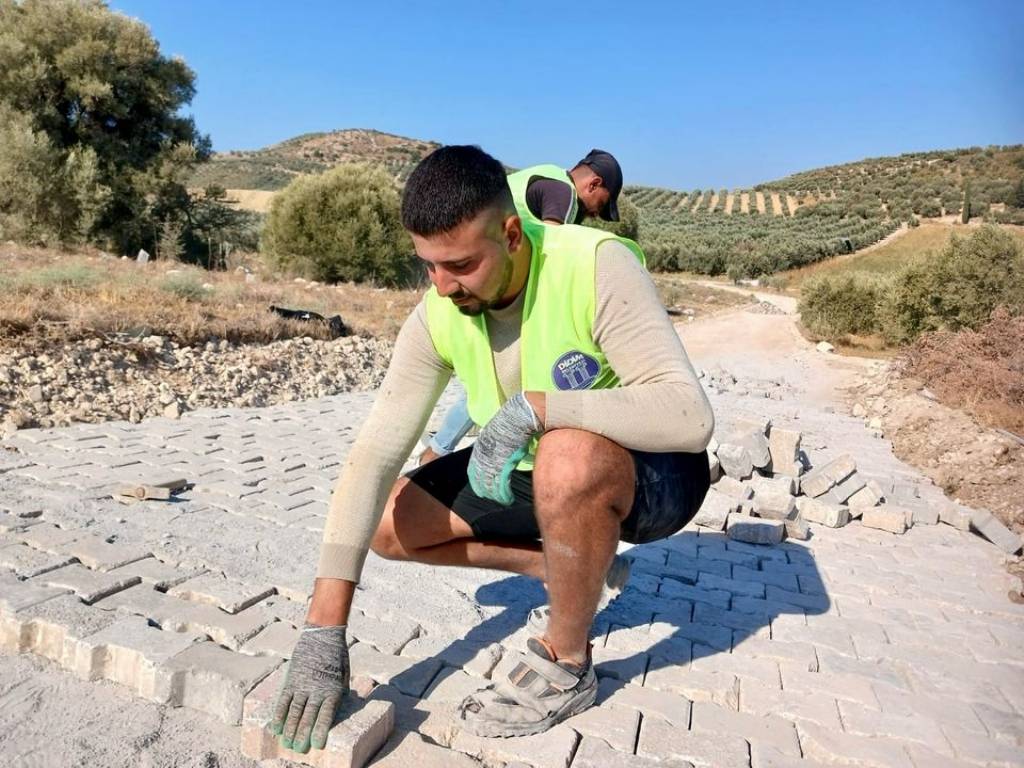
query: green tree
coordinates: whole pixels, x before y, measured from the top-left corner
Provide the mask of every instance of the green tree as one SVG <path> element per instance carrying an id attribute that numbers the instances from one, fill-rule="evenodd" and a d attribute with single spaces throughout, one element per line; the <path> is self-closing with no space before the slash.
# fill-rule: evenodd
<path id="1" fill-rule="evenodd" d="M 963 202 L 961 216 L 961 220 L 964 224 L 968 223 L 972 215 L 971 208 L 971 189 L 969 183 L 965 185 Z"/>
<path id="2" fill-rule="evenodd" d="M 282 268 L 326 282 L 371 280 L 386 285 L 406 285 L 418 272 L 411 241 L 401 226 L 399 194 L 390 176 L 381 167 L 356 164 L 337 166 L 321 175 L 298 177 L 274 197 L 261 238 L 261 250 Z"/>
<path id="3" fill-rule="evenodd" d="M 8 218 L 34 222 L 35 228 L 63 232 L 84 228 L 127 251 L 154 243 L 169 199 L 186 197 L 184 185 L 161 167 L 169 163 L 190 165 L 209 156 L 210 140 L 198 133 L 192 118 L 178 113 L 194 96 L 194 74 L 181 59 L 164 56 L 144 23 L 110 11 L 102 0 L 0 0 L 0 104 L 20 127 L 22 140 L 15 149 L 3 142 L 7 165 L 25 163 L 37 173 L 43 166 L 86 182 L 84 190 L 94 210 L 82 199 L 73 202 L 62 224 L 42 223 L 53 215 L 40 212 L 37 195 L 24 202 L 0 198 L 0 213 Z M 33 183 L 46 186 L 47 180 L 35 175 Z M 20 149 L 27 153 L 22 160 L 13 157 Z"/>

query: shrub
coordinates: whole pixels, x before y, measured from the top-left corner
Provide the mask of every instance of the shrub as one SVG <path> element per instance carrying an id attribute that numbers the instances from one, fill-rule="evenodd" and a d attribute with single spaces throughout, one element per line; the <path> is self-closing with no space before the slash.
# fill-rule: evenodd
<path id="1" fill-rule="evenodd" d="M 339 166 L 318 176 L 300 176 L 274 197 L 261 238 L 261 250 L 279 267 L 325 282 L 354 281 L 372 281 L 391 286 L 408 284 L 417 270 L 410 239 L 401 227 L 399 194 L 390 177 L 379 167 L 354 164 Z"/>
<path id="2" fill-rule="evenodd" d="M 802 287 L 799 308 L 803 324 L 813 333 L 820 337 L 834 339 L 849 334 L 864 334 L 876 332 L 878 326 L 877 309 L 881 297 L 887 289 L 886 281 L 874 276 L 861 273 L 849 273 L 844 275 L 834 276 L 825 275 L 808 280 Z"/>
<path id="3" fill-rule="evenodd" d="M 208 291 L 196 276 L 187 274 L 170 275 L 159 284 L 161 289 L 187 301 L 200 301 L 207 295 Z"/>
<path id="4" fill-rule="evenodd" d="M 913 260 L 896 275 L 891 289 L 879 313 L 881 327 L 888 340 L 901 343 L 911 341 L 923 332 L 944 329 L 979 328 L 999 305 L 1017 314 L 1024 310 L 1024 251 L 1011 234 L 991 225 L 985 225 L 966 239 L 954 236 L 944 250 L 934 257 Z"/>

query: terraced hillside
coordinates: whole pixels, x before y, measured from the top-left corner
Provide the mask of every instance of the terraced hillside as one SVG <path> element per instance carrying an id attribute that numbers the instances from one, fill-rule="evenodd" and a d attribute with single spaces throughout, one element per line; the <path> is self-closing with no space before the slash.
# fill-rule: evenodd
<path id="1" fill-rule="evenodd" d="M 625 188 L 628 196 L 640 211 L 642 242 L 653 268 L 716 274 L 726 272 L 735 277 L 756 276 L 807 265 L 831 256 L 857 251 L 881 240 L 905 222 L 916 225 L 919 218 L 960 215 L 966 198 L 970 202 L 970 216 L 986 215 L 1013 202 L 1024 177 L 1024 145 L 907 154 L 812 170 L 743 190 L 712 189 L 687 191 L 635 186 Z"/>
<path id="2" fill-rule="evenodd" d="M 758 187 L 763 190 L 836 190 L 855 198 L 875 201 L 891 210 L 894 216 L 905 220 L 912 214 L 923 217 L 960 214 L 967 192 L 973 209 L 984 212 L 989 206 L 1010 204 L 1016 186 L 1024 176 L 1024 144 L 903 154 L 898 156 L 866 159 L 858 162 L 805 171 Z"/>
<path id="3" fill-rule="evenodd" d="M 900 225 L 879 205 L 853 205 L 830 190 L 784 194 L 751 190 L 698 190 L 683 192 L 652 188 L 628 187 L 625 192 L 640 211 L 642 244 L 653 269 L 713 274 L 728 273 L 733 277 L 756 276 L 811 263 L 827 257 L 860 249 L 880 240 Z"/>
<path id="4" fill-rule="evenodd" d="M 407 138 L 373 130 L 348 129 L 339 131 L 304 134 L 260 150 L 219 152 L 207 163 L 200 167 L 189 185 L 199 189 L 213 183 L 232 190 L 277 190 L 283 188 L 297 175 L 303 173 L 319 173 L 342 163 L 367 162 L 383 165 L 401 182 L 421 158 L 441 145 L 434 142 Z"/>

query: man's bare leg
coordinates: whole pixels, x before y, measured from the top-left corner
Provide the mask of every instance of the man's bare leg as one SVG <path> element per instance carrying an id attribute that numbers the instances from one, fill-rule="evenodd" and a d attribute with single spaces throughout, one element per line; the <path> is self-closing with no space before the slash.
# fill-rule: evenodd
<path id="1" fill-rule="evenodd" d="M 541 439 L 534 471 L 534 499 L 543 542 L 547 587 L 551 609 L 546 636 L 558 657 L 582 663 L 586 660 L 588 635 L 600 597 L 604 580 L 619 541 L 621 523 L 628 515 L 633 503 L 635 476 L 634 462 L 628 451 L 610 440 L 586 431 L 562 429 L 546 433 Z"/>
<path id="2" fill-rule="evenodd" d="M 370 547 L 379 555 L 388 559 L 407 560 L 445 566 L 478 567 L 512 572 L 545 580 L 545 563 L 540 542 L 504 540 L 477 540 L 467 523 L 417 485 L 403 477 L 395 484 Z"/>

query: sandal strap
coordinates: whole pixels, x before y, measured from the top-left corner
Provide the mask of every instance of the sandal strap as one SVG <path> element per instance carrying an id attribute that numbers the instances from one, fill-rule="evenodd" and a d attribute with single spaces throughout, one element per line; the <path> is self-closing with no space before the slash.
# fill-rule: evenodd
<path id="1" fill-rule="evenodd" d="M 562 691 L 571 689 L 579 683 L 579 677 L 573 674 L 557 663 L 547 660 L 532 652 L 517 652 L 517 662 L 506 677 L 507 681 L 516 688 L 525 689 L 530 689 L 537 680 L 542 680 L 544 684 L 541 688 L 546 689 L 548 685 Z"/>

